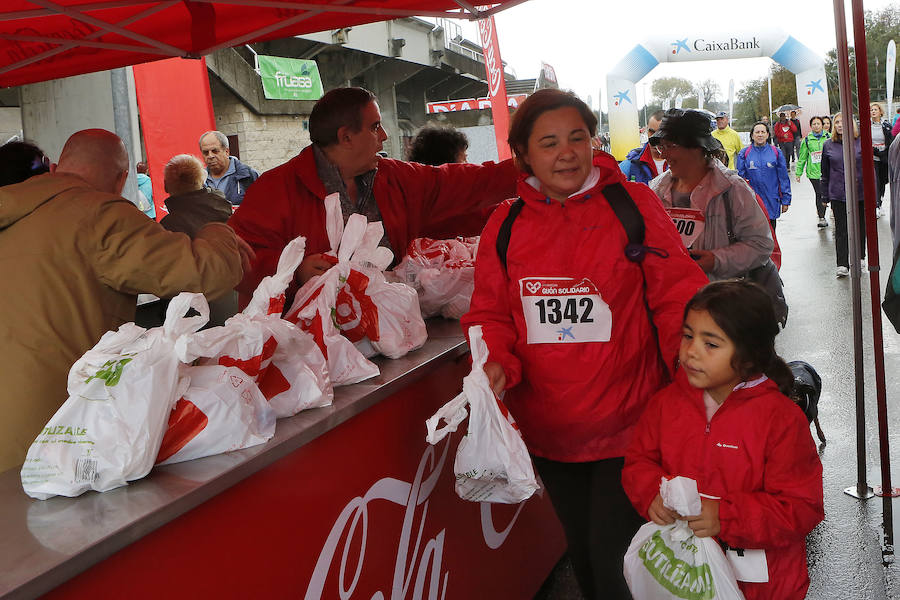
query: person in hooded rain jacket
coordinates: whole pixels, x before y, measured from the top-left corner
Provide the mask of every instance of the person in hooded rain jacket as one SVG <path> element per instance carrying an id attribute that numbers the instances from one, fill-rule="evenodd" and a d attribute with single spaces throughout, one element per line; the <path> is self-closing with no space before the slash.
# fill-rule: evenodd
<path id="1" fill-rule="evenodd" d="M 628 181 L 649 184 L 649 182 L 667 169 L 665 159 L 648 142 L 633 149 L 626 155 L 626 159 L 620 162 L 619 166 Z M 661 122 L 664 111 L 658 110 L 649 117 L 646 130 L 648 136 L 654 135 Z"/>
<path id="2" fill-rule="evenodd" d="M 823 193 L 821 187 L 821 167 L 822 151 L 825 143 L 831 135 L 823 129 L 824 124 L 823 117 L 815 116 L 810 119 L 811 133 L 807 135 L 799 145 L 799 155 L 795 173 L 797 182 L 799 183 L 805 169 L 807 177 L 814 189 L 819 228 L 827 227 L 828 223 L 825 218 L 826 205 L 823 201 Z"/>
<path id="3" fill-rule="evenodd" d="M 793 386 L 793 373 L 773 349 L 778 327 L 769 297 L 761 287 L 745 280 L 712 282 L 687 304 L 676 380 L 655 396 L 638 423 L 623 471 L 623 484 L 636 510 L 661 527 L 683 517 L 697 537 L 714 537 L 726 547 L 743 551 L 726 553 L 729 561 L 746 567 L 736 571 L 739 586 L 747 600 L 804 600 L 810 583 L 806 557 L 806 537 L 824 517 L 822 467 L 804 412 L 786 396 Z M 696 480 L 703 507 L 699 515 L 678 515 L 663 505 L 659 491 L 661 479 L 680 476 Z"/>
<path id="4" fill-rule="evenodd" d="M 834 239 L 837 268 L 836 278 L 848 277 L 850 264 L 849 259 L 850 253 L 845 180 L 845 169 L 843 151 L 843 143 L 852 144 L 852 149 L 855 153 L 858 212 L 858 236 L 857 240 L 860 260 L 866 257 L 866 225 L 864 215 L 863 174 L 862 168 L 861 147 L 858 124 L 854 121 L 847 137 L 842 121 L 842 113 L 836 113 L 832 120 L 831 138 L 824 144 L 821 167 L 821 185 L 825 202 L 830 203 L 835 222 Z M 874 179 L 875 175 L 874 171 L 868 175 Z"/>
<path id="5" fill-rule="evenodd" d="M 683 305 L 707 279 L 687 254 L 669 218 L 648 186 L 626 182 L 613 157 L 600 151 L 592 157 L 591 138 L 595 133 L 597 120 L 591 109 L 573 94 L 545 88 L 530 96 L 516 111 L 508 137 L 518 165 L 530 175 L 517 186 L 521 204 L 508 200 L 496 208 L 482 234 L 475 266 L 475 286 L 470 310 L 461 321 L 464 329 L 480 324 L 490 354 L 484 369 L 495 392 L 506 391 L 504 399 L 519 427 L 566 534 L 575 574 L 586 599 L 630 597 L 622 572 L 624 552 L 641 522 L 621 488 L 622 458 L 634 425 L 649 398 L 665 382 L 678 345 Z M 646 228 L 644 246 L 651 247 L 640 264 L 626 258 L 627 234 L 603 192 L 610 185 L 622 186 L 638 209 Z M 522 207 L 510 229 L 504 266 L 497 237 L 513 206 Z"/>
<path id="6" fill-rule="evenodd" d="M 771 226 L 776 227 L 778 217 L 789 209 L 791 202 L 791 189 L 787 166 L 787 159 L 781 151 L 767 142 L 770 136 L 766 123 L 758 122 L 753 127 L 751 134 L 752 144 L 740 152 L 737 159 L 737 170 L 739 175 L 748 181 L 751 187 L 763 200 Z"/>
<path id="7" fill-rule="evenodd" d="M 711 280 L 740 277 L 768 262 L 774 246 L 771 227 L 749 184 L 734 171 L 727 170 L 714 156 L 722 146 L 710 133 L 713 126 L 707 114 L 696 110 L 671 109 L 667 112 L 657 134 L 648 141 L 662 150 L 671 168 L 651 182 L 650 186 L 673 219 L 690 254 Z M 729 235 L 728 218 L 729 212 L 732 220 Z"/>

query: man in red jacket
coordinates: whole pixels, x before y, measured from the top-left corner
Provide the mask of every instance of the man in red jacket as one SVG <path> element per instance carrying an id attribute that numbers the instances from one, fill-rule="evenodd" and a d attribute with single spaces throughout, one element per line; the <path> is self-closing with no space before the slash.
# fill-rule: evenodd
<path id="1" fill-rule="evenodd" d="M 245 305 L 261 278 L 274 273 L 281 252 L 288 242 L 300 235 L 306 236 L 306 254 L 287 293 L 287 306 L 301 284 L 332 266 L 321 255 L 330 249 L 325 227 L 324 197 L 339 192 L 344 220 L 354 213 L 365 214 L 370 222 L 382 221 L 386 233 L 380 244 L 391 249 L 397 259 L 403 256 L 410 241 L 418 237 L 452 237 L 458 235 L 475 235 L 480 232 L 493 206 L 515 194 L 518 172 L 511 160 L 480 165 L 450 164 L 435 167 L 383 158 L 378 155 L 387 136 L 375 96 L 363 88 L 338 88 L 327 93 L 314 106 L 309 121 L 311 144 L 288 162 L 265 173 L 248 189 L 243 202 L 228 223 L 255 249 L 257 258 L 237 288 L 241 306 Z M 448 223 L 452 223 L 455 231 L 446 231 Z"/>

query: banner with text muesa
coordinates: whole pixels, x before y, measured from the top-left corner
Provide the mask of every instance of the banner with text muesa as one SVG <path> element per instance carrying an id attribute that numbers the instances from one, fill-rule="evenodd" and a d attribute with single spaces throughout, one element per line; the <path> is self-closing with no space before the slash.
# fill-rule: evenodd
<path id="1" fill-rule="evenodd" d="M 491 101 L 489 97 L 483 97 L 481 98 L 473 98 L 453 100 L 430 102 L 426 104 L 426 113 L 429 114 L 489 109 L 491 108 Z M 527 98 L 527 94 L 518 94 L 507 97 L 507 103 L 510 108 L 515 109 Z"/>
<path id="2" fill-rule="evenodd" d="M 297 59 L 262 55 L 257 55 L 260 76 L 265 98 L 270 99 L 293 100 L 318 100 L 323 94 L 323 87 L 317 64 L 314 60 Z"/>
<path id="3" fill-rule="evenodd" d="M 468 600 L 477 599 L 531 600 L 563 553 L 566 542 L 547 495 L 540 493 L 516 506 L 462 501 L 454 491 L 453 461 L 466 424 L 435 447 L 426 444 L 424 421 L 457 392 L 469 366 L 463 361 L 452 363 L 411 385 L 119 552 L 50 593 L 46 598 L 99 598 L 112 589 L 126 589 L 141 580 L 141 597 L 165 597 L 175 590 L 204 597 L 370 600 Z M 169 467 L 169 477 L 179 471 Z"/>

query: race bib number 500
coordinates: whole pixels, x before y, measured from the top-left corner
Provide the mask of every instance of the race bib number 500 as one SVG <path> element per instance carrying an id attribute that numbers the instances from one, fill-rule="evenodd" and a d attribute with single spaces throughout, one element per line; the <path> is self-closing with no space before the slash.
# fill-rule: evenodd
<path id="1" fill-rule="evenodd" d="M 674 207 L 666 209 L 681 237 L 683 243 L 686 248 L 691 248 L 693 243 L 697 240 L 704 230 L 705 222 L 705 217 L 703 212 L 697 209 L 687 208 L 677 208 Z"/>
<path id="2" fill-rule="evenodd" d="M 595 285 L 587 278 L 532 277 L 520 279 L 520 290 L 527 331 L 527 344 L 554 343 L 606 342 L 610 340 L 611 330 L 611 311 L 600 295 Z"/>

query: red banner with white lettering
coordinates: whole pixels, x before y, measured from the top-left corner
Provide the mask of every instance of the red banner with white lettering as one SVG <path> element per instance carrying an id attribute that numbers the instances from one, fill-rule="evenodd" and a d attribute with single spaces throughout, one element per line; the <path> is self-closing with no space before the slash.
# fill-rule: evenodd
<path id="1" fill-rule="evenodd" d="M 153 188 L 153 200 L 156 207 L 157 220 L 161 220 L 167 213 L 164 203 L 167 196 L 163 186 L 163 170 L 166 163 L 177 154 L 189 153 L 199 155 L 198 139 L 204 132 L 216 129 L 207 69 L 205 59 L 192 59 L 173 58 L 133 66 L 137 99 L 149 170 Z"/>
<path id="2" fill-rule="evenodd" d="M 507 142 L 509 127 L 509 117 L 503 67 L 500 55 L 498 38 L 494 18 L 491 16 L 486 19 L 480 19 L 478 23 L 484 55 L 489 91 L 488 95 L 490 99 L 499 159 L 503 160 L 511 157 L 511 152 Z"/>

